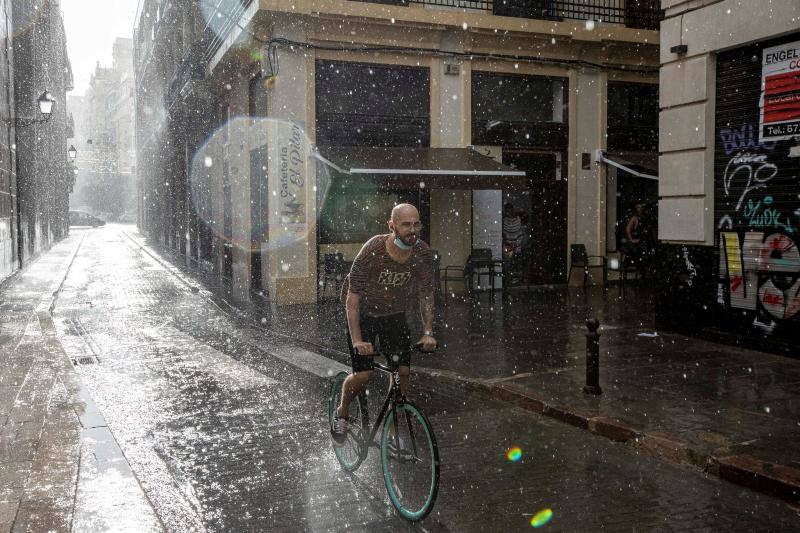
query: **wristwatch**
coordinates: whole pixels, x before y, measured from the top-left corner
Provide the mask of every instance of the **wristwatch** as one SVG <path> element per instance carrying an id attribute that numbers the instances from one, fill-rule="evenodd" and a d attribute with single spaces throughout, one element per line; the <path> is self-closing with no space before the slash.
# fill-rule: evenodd
<path id="1" fill-rule="evenodd" d="M 431 330 L 426 330 L 424 331 L 423 332 L 423 336 L 428 336 L 433 337 L 433 331 Z"/>

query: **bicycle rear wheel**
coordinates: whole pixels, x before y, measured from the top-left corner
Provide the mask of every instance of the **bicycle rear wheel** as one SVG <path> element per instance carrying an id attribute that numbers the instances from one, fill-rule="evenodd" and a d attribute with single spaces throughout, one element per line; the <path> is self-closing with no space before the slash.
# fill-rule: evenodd
<path id="1" fill-rule="evenodd" d="M 389 412 L 383 427 L 380 450 L 384 480 L 391 502 L 402 516 L 408 520 L 415 521 L 423 519 L 432 509 L 437 496 L 439 479 L 439 457 L 437 444 L 430 424 L 419 408 L 409 403 L 402 403 Z"/>
<path id="2" fill-rule="evenodd" d="M 343 469 L 348 472 L 352 472 L 356 470 L 366 457 L 363 441 L 369 426 L 366 399 L 362 393 L 351 401 L 349 409 L 349 418 L 348 431 L 345 442 L 342 446 L 334 446 L 334 452 Z M 341 372 L 334 378 L 329 395 L 328 406 L 329 427 L 332 427 L 336 409 L 340 403 L 343 383 L 349 374 L 345 372 Z"/>

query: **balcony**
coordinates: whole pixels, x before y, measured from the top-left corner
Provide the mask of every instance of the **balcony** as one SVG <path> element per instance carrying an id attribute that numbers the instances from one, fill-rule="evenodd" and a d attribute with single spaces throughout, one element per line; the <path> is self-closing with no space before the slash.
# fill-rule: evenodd
<path id="1" fill-rule="evenodd" d="M 208 91 L 205 85 L 207 62 L 204 54 L 208 43 L 200 42 L 192 46 L 184 56 L 179 65 L 170 83 L 164 98 L 165 107 L 172 117 L 181 116 L 181 111 L 188 107 L 185 102 L 191 96 L 202 99 Z"/>
<path id="2" fill-rule="evenodd" d="M 556 21 L 571 20 L 591 20 L 624 25 L 631 28 L 658 30 L 663 16 L 659 0 L 351 0 L 387 5 L 406 6 L 410 5 L 445 9 L 450 8 L 495 14 L 493 15 Z"/>

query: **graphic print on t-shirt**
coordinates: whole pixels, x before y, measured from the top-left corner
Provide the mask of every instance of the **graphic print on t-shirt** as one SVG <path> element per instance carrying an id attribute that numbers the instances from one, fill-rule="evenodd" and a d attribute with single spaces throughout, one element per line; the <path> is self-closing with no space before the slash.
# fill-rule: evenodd
<path id="1" fill-rule="evenodd" d="M 403 286 L 410 280 L 412 275 L 410 271 L 404 272 L 396 272 L 386 269 L 379 273 L 378 281 L 378 285 L 397 287 Z"/>

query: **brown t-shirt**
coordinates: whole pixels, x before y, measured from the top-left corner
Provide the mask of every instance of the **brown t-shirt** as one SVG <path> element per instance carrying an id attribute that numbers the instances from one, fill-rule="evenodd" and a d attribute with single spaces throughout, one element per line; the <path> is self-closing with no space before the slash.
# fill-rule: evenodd
<path id="1" fill-rule="evenodd" d="M 391 258 L 386 249 L 386 240 L 389 234 L 374 236 L 364 245 L 354 260 L 350 273 L 343 282 L 342 299 L 346 298 L 348 291 L 359 294 L 361 298 L 360 313 L 372 316 L 381 316 L 404 312 L 408 307 L 410 297 L 417 299 L 419 294 L 432 294 L 433 284 L 433 255 L 429 246 L 422 241 L 413 248 L 409 260 L 402 264 Z"/>

